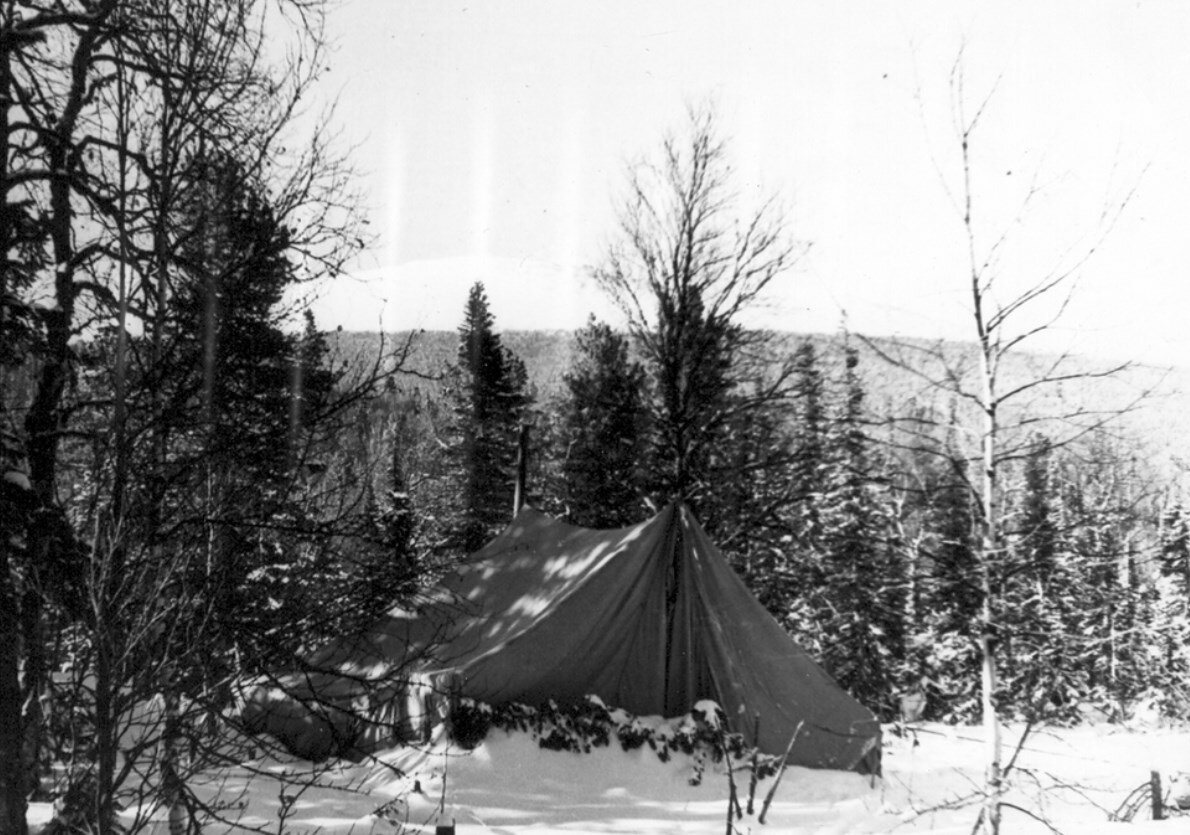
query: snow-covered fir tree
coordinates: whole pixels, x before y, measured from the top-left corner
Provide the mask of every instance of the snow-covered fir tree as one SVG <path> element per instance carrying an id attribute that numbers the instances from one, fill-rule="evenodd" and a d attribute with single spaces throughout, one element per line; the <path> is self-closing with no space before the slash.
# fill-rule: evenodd
<path id="1" fill-rule="evenodd" d="M 454 416 L 449 453 L 456 467 L 459 514 L 453 526 L 455 547 L 467 552 L 477 550 L 509 520 L 512 508 L 516 458 L 520 425 L 526 420 L 532 399 L 523 362 L 505 346 L 494 329 L 494 320 L 483 284 L 477 282 L 469 292 L 459 333 L 457 361 L 449 374 L 449 394 Z"/>

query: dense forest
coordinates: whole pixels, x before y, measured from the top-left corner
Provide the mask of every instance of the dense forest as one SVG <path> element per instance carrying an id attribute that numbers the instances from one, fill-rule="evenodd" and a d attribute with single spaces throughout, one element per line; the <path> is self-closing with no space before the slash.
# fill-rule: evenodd
<path id="1" fill-rule="evenodd" d="M 596 277 L 627 314 L 622 330 L 594 320 L 575 334 L 502 334 L 481 283 L 459 302 L 458 333 L 374 335 L 329 333 L 306 311 L 287 304 L 292 289 L 338 276 L 367 243 L 346 160 L 327 144 L 330 128 L 295 134 L 294 119 L 322 68 L 321 2 L 278 0 L 293 48 L 272 65 L 256 1 L 0 3 L 0 140 L 3 144 L 0 325 L 0 832 L 23 833 L 29 799 L 57 803 L 52 832 L 122 832 L 164 808 L 178 833 L 229 810 L 200 803 L 189 780 L 209 765 L 242 761 L 268 743 L 237 722 L 245 684 L 300 665 L 327 638 L 355 633 L 393 605 L 413 605 L 438 576 L 509 522 L 524 426 L 529 426 L 528 502 L 588 527 L 632 525 L 675 500 L 690 506 L 770 613 L 848 690 L 887 720 L 898 718 L 902 695 L 924 692 L 928 716 L 953 722 L 1000 716 L 1073 723 L 1089 711 L 1120 718 L 1141 703 L 1184 717 L 1190 701 L 1190 526 L 1176 462 L 1130 415 L 1160 378 L 1156 372 L 1025 353 L 994 331 L 1015 308 L 1001 309 L 970 345 L 779 334 L 743 328 L 740 317 L 800 255 L 770 202 L 738 222 L 713 115 L 693 110 L 686 134 L 664 140 L 658 164 L 633 170 L 620 230 Z"/>

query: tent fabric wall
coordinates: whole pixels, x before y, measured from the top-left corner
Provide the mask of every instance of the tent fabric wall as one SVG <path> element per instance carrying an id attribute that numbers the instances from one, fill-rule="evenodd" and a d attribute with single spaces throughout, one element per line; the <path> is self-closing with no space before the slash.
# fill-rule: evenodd
<path id="1" fill-rule="evenodd" d="M 435 689 L 493 704 L 581 703 L 589 694 L 634 714 L 675 716 L 690 712 L 698 701 L 711 698 L 723 707 L 729 727 L 767 753 L 782 754 L 796 733 L 790 763 L 814 767 L 875 772 L 879 769 L 880 727 L 873 714 L 845 693 L 787 634 L 755 599 L 686 507 L 675 503 L 642 524 L 613 530 L 592 530 L 568 525 L 527 507 L 501 535 L 466 560 L 416 612 L 394 610 L 362 636 L 332 644 L 310 658 L 310 671 L 289 679 L 287 689 L 301 691 L 276 708 L 285 721 L 273 720 L 265 698 L 255 715 L 258 726 L 293 742 L 295 728 L 313 737 L 309 705 L 329 701 L 343 708 L 364 702 L 392 713 L 385 701 L 410 697 L 384 681 L 416 675 Z M 759 739 L 752 739 L 759 716 Z"/>

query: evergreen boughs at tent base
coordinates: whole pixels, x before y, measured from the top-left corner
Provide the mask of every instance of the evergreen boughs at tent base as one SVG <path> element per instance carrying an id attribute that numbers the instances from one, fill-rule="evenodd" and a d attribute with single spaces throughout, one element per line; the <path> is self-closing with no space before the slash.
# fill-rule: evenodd
<path id="1" fill-rule="evenodd" d="M 756 771 L 759 780 L 772 776 L 779 768 L 779 758 L 757 753 L 740 734 L 726 731 L 724 711 L 714 701 L 704 700 L 697 703 L 694 710 L 680 717 L 666 720 L 656 717 L 639 717 L 619 708 L 609 708 L 598 696 L 590 695 L 581 703 L 563 706 L 552 700 L 538 707 L 517 703 L 495 706 L 469 699 L 461 699 L 451 714 L 451 731 L 454 742 L 468 749 L 478 746 L 492 729 L 532 734 L 542 749 L 588 753 L 594 748 L 607 746 L 614 739 L 624 751 L 632 751 L 646 746 L 655 752 L 660 762 L 668 762 L 675 752 L 692 756 L 695 761 L 691 785 L 699 785 L 707 760 L 721 762 L 725 751 L 734 761 L 751 763 L 756 753 Z"/>

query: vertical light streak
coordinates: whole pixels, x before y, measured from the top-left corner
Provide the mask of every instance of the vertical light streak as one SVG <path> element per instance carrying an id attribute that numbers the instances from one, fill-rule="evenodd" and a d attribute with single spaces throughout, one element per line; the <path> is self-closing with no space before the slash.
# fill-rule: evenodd
<path id="1" fill-rule="evenodd" d="M 493 216 L 494 188 L 494 132 L 493 117 L 494 103 L 489 93 L 476 98 L 475 109 L 472 156 L 473 176 L 472 211 L 474 254 L 486 256 L 491 254 L 491 231 Z"/>

